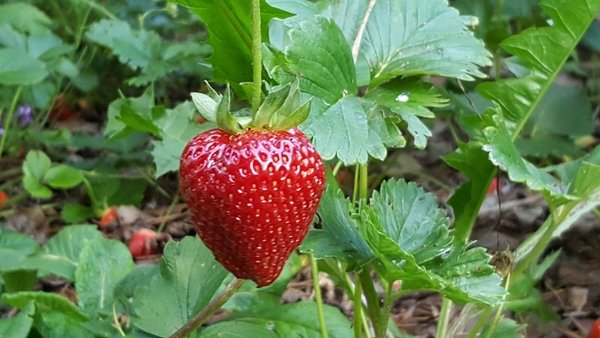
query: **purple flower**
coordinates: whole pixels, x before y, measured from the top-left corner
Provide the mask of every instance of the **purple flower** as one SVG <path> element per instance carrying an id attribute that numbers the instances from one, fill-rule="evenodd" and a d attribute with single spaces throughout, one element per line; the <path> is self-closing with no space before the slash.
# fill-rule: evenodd
<path id="1" fill-rule="evenodd" d="M 18 121 L 21 126 L 26 126 L 32 123 L 33 119 L 32 112 L 32 107 L 29 105 L 22 105 L 18 107 L 17 111 L 17 115 Z"/>

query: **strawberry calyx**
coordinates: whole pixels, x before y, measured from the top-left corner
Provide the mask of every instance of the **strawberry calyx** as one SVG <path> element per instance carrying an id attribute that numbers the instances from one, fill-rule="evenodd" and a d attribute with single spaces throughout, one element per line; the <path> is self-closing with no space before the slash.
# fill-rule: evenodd
<path id="1" fill-rule="evenodd" d="M 294 81 L 283 85 L 272 87 L 259 108 L 251 117 L 243 110 L 231 113 L 231 91 L 228 85 L 221 96 L 207 82 L 208 93 L 206 94 L 196 92 L 191 94 L 193 103 L 202 117 L 206 120 L 217 124 L 220 129 L 231 134 L 240 134 L 250 130 L 270 131 L 277 130 L 288 130 L 297 126 L 307 119 L 310 112 L 310 100 L 302 102 L 298 78 Z"/>

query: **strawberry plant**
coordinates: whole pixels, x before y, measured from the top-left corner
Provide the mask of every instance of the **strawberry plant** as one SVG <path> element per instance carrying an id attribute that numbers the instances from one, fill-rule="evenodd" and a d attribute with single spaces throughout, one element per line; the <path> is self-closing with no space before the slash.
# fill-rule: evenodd
<path id="1" fill-rule="evenodd" d="M 11 196 L 4 209 L 23 199 L 50 209 L 48 240 L 38 242 L 9 220 L 0 228 L 0 337 L 405 337 L 393 309 L 405 297 L 419 292 L 436 295 L 436 337 L 523 337 L 531 314 L 551 319 L 538 283 L 562 255 L 550 245 L 600 206 L 600 148 L 595 137 L 592 85 L 564 83 L 564 69 L 591 78 L 578 58 L 594 55 L 599 0 L 545 0 L 512 2 L 445 0 L 171 0 L 168 4 L 89 3 L 72 11 L 73 22 L 50 5 L 0 4 L 0 110 L 3 121 L 0 161 L 3 151 L 19 157 L 20 141 L 28 146 L 10 180 L 0 185 Z M 514 248 L 487 248 L 475 235 L 485 200 L 497 199 L 514 186 L 543 200 L 546 220 Z M 46 123 L 54 112 L 69 106 L 61 92 L 74 89 L 90 98 L 100 85 L 113 100 L 104 106 L 103 128 L 92 136 L 67 130 L 46 130 Z M 167 201 L 166 213 L 145 212 L 129 224 L 117 218 L 116 206 L 132 205 L 149 209 Z M 428 175 L 423 157 L 441 158 L 453 177 L 441 181 Z M 287 295 L 304 275 L 311 295 L 291 302 Z M 323 293 L 323 278 L 350 304 L 347 309 Z M 102 66 L 115 71 L 118 85 L 97 82 Z M 184 230 L 173 232 L 169 220 L 192 225 L 192 235 Z M 447 127 L 456 148 L 448 148 L 439 127 Z M 169 213 L 184 201 L 187 209 L 181 215 Z M 57 112 L 55 122 L 77 114 Z M 51 26 L 48 11 L 63 23 Z M 444 188 L 431 192 L 426 181 Z M 31 20 L 13 20 L 21 12 Z"/>

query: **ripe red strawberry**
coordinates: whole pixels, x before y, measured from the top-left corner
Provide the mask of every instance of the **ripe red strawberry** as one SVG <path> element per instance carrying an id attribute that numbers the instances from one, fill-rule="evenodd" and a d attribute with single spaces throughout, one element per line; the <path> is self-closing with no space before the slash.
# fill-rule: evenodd
<path id="1" fill-rule="evenodd" d="M 221 264 L 239 278 L 254 280 L 260 286 L 269 285 L 277 278 L 290 254 L 305 238 L 317 209 L 325 185 L 325 174 L 323 162 L 313 146 L 300 130 L 294 128 L 287 130 L 264 131 L 252 130 L 236 135 L 216 129 L 198 135 L 188 143 L 182 154 L 180 166 L 180 185 L 183 196 L 189 207 L 199 235 Z"/>

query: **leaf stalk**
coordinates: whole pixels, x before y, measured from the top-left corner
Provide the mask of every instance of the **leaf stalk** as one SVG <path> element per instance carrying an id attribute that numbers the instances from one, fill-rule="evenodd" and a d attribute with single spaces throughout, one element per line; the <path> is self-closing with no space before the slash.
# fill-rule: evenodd
<path id="1" fill-rule="evenodd" d="M 261 36 L 261 31 L 260 0 L 252 0 L 252 43 L 253 65 L 253 81 L 252 104 L 253 113 L 257 112 L 261 102 L 262 74 L 262 62 L 261 43 L 262 45 Z"/>
<path id="2" fill-rule="evenodd" d="M 226 287 L 224 291 L 214 298 L 206 307 L 170 336 L 169 338 L 183 338 L 185 337 L 197 329 L 209 319 L 211 318 L 213 314 L 221 308 L 224 303 L 236 293 L 245 281 L 246 280 L 236 278 Z"/>
<path id="3" fill-rule="evenodd" d="M 323 302 L 319 280 L 318 274 L 319 272 L 317 261 L 313 254 L 310 254 L 311 271 L 312 277 L 313 287 L 315 294 L 315 298 L 317 309 L 317 313 L 319 321 L 320 326 L 321 338 L 328 338 L 328 334 L 324 314 L 323 306 Z"/>

